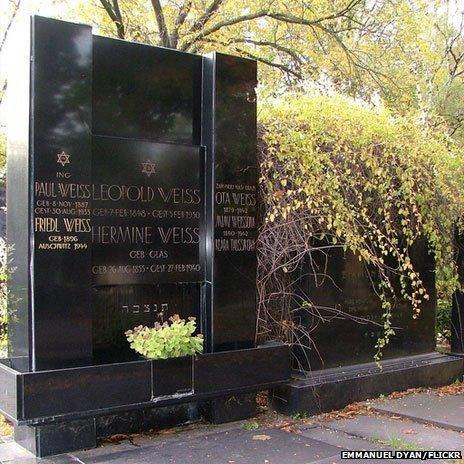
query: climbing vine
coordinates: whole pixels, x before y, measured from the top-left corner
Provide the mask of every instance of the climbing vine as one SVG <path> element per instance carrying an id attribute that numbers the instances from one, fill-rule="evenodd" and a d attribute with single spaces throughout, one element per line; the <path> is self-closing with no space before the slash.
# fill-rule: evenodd
<path id="1" fill-rule="evenodd" d="M 423 281 L 410 256 L 411 245 L 424 238 L 435 256 L 437 268 L 452 268 L 452 227 L 463 212 L 463 168 L 461 156 L 446 138 L 432 129 L 424 127 L 414 119 L 394 117 L 386 110 L 374 111 L 341 96 L 321 96 L 313 97 L 291 96 L 284 99 L 268 101 L 260 109 L 261 135 L 261 187 L 265 208 L 265 218 L 259 241 L 259 268 L 260 336 L 277 337 L 296 344 L 307 328 L 299 327 L 293 316 L 295 310 L 303 308 L 317 312 L 315 304 L 298 296 L 295 272 L 313 252 L 338 247 L 357 256 L 376 275 L 371 281 L 382 308 L 382 336 L 377 340 L 375 357 L 378 361 L 394 332 L 392 317 L 397 296 L 408 301 L 413 319 L 420 317 L 421 307 L 429 297 Z M 399 282 L 399 293 L 395 288 L 394 281 Z"/>

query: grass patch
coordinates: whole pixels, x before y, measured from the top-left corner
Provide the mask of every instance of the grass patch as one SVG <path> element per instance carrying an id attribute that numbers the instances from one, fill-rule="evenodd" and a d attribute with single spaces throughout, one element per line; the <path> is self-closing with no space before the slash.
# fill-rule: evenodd
<path id="1" fill-rule="evenodd" d="M 254 421 L 249 421 L 242 424 L 241 428 L 245 430 L 255 430 L 259 428 L 259 426 L 258 422 Z"/>
<path id="2" fill-rule="evenodd" d="M 307 413 L 303 411 L 304 412 L 298 412 L 292 415 L 291 418 L 294 420 L 303 420 L 308 418 L 308 414 Z"/>
<path id="3" fill-rule="evenodd" d="M 421 449 L 416 443 L 406 440 L 401 437 L 396 436 L 392 436 L 386 440 L 376 440 L 380 443 L 394 449 L 402 451 L 416 451 Z"/>

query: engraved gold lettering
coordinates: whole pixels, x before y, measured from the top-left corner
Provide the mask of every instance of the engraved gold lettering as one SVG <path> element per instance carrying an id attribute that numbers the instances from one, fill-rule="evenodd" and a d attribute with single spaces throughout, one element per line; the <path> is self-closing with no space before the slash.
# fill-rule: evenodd
<path id="1" fill-rule="evenodd" d="M 128 244 L 150 244 L 153 242 L 152 231 L 152 227 L 120 226 L 100 226 L 96 227 L 92 227 L 92 240 L 94 243 L 107 244 L 130 243 Z"/>
<path id="2" fill-rule="evenodd" d="M 35 231 L 38 232 L 60 232 L 59 228 L 58 227 L 58 218 L 44 217 L 46 218 L 36 217 L 35 220 Z"/>
<path id="3" fill-rule="evenodd" d="M 64 224 L 67 232 L 76 232 L 74 233 L 83 232 L 91 232 L 91 230 L 90 219 L 70 218 L 63 218 Z"/>

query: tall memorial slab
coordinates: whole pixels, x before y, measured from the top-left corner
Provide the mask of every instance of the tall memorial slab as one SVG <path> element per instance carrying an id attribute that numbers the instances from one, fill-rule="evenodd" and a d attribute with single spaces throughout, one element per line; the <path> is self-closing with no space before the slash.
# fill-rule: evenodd
<path id="1" fill-rule="evenodd" d="M 9 100 L 17 109 L 10 128 L 8 163 L 8 240 L 11 247 L 9 357 L 0 363 L 0 377 L 7 386 L 0 397 L 0 410 L 16 424 L 15 439 L 40 456 L 95 445 L 95 438 L 130 424 L 131 431 L 140 423 L 154 427 L 152 410 L 170 405 L 192 404 L 209 417 L 232 419 L 253 414 L 252 406 L 235 411 L 225 404 L 228 395 L 244 395 L 283 383 L 289 376 L 289 350 L 282 344 L 255 347 L 256 311 L 257 162 L 256 157 L 256 62 L 222 54 L 202 56 L 96 36 L 88 26 L 35 17 L 31 20 L 30 43 L 21 58 L 20 75 L 12 77 Z M 197 318 L 199 331 L 205 335 L 205 352 L 194 358 L 153 361 L 136 356 L 125 339 L 124 330 L 163 321 L 174 314 Z M 185 419 L 185 407 L 178 420 Z"/>
<path id="2" fill-rule="evenodd" d="M 383 334 L 383 326 L 381 302 L 373 286 L 376 282 L 377 275 L 374 269 L 369 269 L 353 254 L 336 248 L 329 251 L 323 250 L 313 252 L 311 257 L 313 261 L 302 270 L 301 289 L 301 298 L 312 301 L 317 307 L 317 311 L 312 313 L 304 309 L 297 312 L 298 322 L 309 328 L 313 328 L 310 334 L 311 340 L 305 339 L 295 351 L 298 368 L 310 371 L 373 362 L 376 342 Z M 383 351 L 383 359 L 417 355 L 433 352 L 435 348 L 435 316 L 436 300 L 435 277 L 435 261 L 424 240 L 418 241 L 410 248 L 410 256 L 430 298 L 422 303 L 419 317 L 413 319 L 413 311 L 410 303 L 401 297 L 399 280 L 392 275 L 397 296 L 392 313 L 392 323 L 395 333 Z M 326 277 L 319 275 L 316 279 L 308 270 L 311 264 L 315 269 L 326 269 Z"/>
<path id="3" fill-rule="evenodd" d="M 424 285 L 429 298 L 421 304 L 419 316 L 414 318 L 411 302 L 402 297 L 398 275 L 392 272 L 392 286 L 396 296 L 393 302 L 391 323 L 395 333 L 390 338 L 389 342 L 382 350 L 382 359 L 379 364 L 374 361 L 377 340 L 383 336 L 384 320 L 381 302 L 375 290 L 380 280 L 375 269 L 366 267 L 354 254 L 341 248 L 325 249 L 321 247 L 312 251 L 310 260 L 295 273 L 295 279 L 299 279 L 301 301 L 311 301 L 315 308 L 300 307 L 295 310 L 296 322 L 305 328 L 293 350 L 293 364 L 295 371 L 292 381 L 286 385 L 278 388 L 274 398 L 274 404 L 279 411 L 292 414 L 304 411 L 308 414 L 314 414 L 341 409 L 352 403 L 411 388 L 447 385 L 462 377 L 464 366 L 463 357 L 436 352 L 435 327 L 436 303 L 435 272 L 435 260 L 424 238 L 418 240 L 409 247 L 409 256 Z M 396 269 L 397 265 L 393 257 L 387 255 L 386 260 L 391 269 Z M 320 269 L 320 275 L 314 276 L 314 269 Z"/>
<path id="4" fill-rule="evenodd" d="M 453 295 L 452 303 L 451 322 L 451 351 L 456 354 L 462 356 L 464 352 L 464 292 L 461 290 L 456 290 Z M 464 283 L 464 237 L 456 226 L 454 241 L 455 249 L 455 261 L 457 269 L 459 283 L 462 290 Z"/>
<path id="5" fill-rule="evenodd" d="M 204 122 L 203 143 L 208 149 L 208 174 L 206 187 L 209 199 L 206 212 L 211 235 L 207 273 L 209 282 L 208 313 L 210 331 L 208 339 L 209 346 L 213 351 L 253 347 L 256 329 L 256 252 L 258 195 L 257 190 L 256 117 L 256 99 L 255 88 L 257 84 L 256 63 L 236 57 L 215 53 L 204 60 L 205 85 L 204 90 Z"/>

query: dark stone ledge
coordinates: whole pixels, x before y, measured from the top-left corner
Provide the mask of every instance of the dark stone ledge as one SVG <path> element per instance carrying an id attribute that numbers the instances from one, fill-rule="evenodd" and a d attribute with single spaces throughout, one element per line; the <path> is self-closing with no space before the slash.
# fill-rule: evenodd
<path id="1" fill-rule="evenodd" d="M 288 414 L 292 414 L 305 412 L 310 415 L 341 409 L 351 403 L 377 397 L 381 394 L 387 394 L 398 391 L 425 386 L 435 387 L 449 384 L 458 379 L 462 379 L 464 372 L 464 359 L 456 356 L 446 355 L 434 352 L 413 356 L 407 356 L 383 361 L 380 367 L 374 362 L 315 371 L 311 372 L 294 372 L 292 381 L 276 389 L 273 395 L 273 404 L 278 411 Z"/>
<path id="2" fill-rule="evenodd" d="M 8 359 L 0 362 L 0 379 L 5 387 L 0 396 L 0 411 L 16 425 L 36 425 L 80 419 L 150 407 L 159 407 L 220 397 L 272 388 L 285 383 L 290 379 L 290 347 L 282 344 L 270 344 L 251 349 L 203 354 L 190 358 L 181 358 L 158 361 L 147 360 L 44 371 L 21 373 L 7 367 Z"/>

